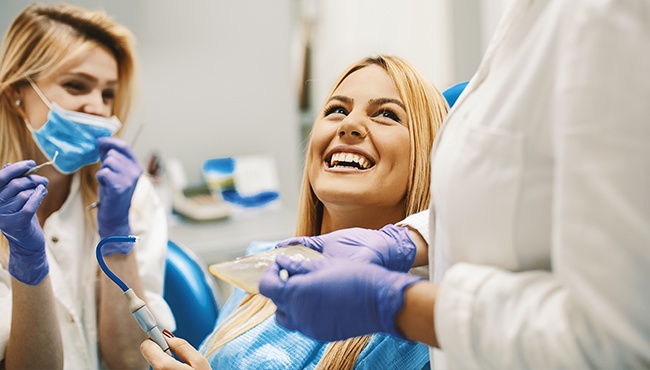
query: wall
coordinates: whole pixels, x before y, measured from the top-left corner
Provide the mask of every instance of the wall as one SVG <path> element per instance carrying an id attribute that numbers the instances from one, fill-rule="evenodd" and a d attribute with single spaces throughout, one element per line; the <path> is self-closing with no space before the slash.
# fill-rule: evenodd
<path id="1" fill-rule="evenodd" d="M 298 196 L 300 150 L 294 87 L 291 83 L 290 37 L 292 30 L 291 0 L 264 1 L 260 0 L 192 0 L 186 1 L 164 0 L 112 0 L 108 1 L 72 0 L 71 3 L 94 9 L 104 8 L 114 19 L 130 28 L 137 37 L 137 48 L 141 63 L 141 94 L 125 137 L 131 141 L 140 127 L 144 125 L 134 146 L 137 155 L 143 160 L 153 151 L 159 152 L 163 158 L 176 157 L 184 164 L 190 182 L 199 181 L 201 161 L 206 158 L 267 152 L 276 158 L 283 198 L 291 200 Z M 30 1 L 13 0 L 0 2 L 0 29 L 6 30 L 11 21 Z"/>
<path id="2" fill-rule="evenodd" d="M 479 0 L 480 28 L 481 54 L 484 53 L 488 43 L 494 32 L 502 15 L 505 11 L 507 7 L 514 0 Z"/>
<path id="3" fill-rule="evenodd" d="M 384 54 L 392 54 L 404 57 L 413 64 L 441 90 L 463 79 L 468 79 L 478 63 L 478 54 L 469 61 L 472 66 L 470 74 L 456 76 L 456 51 L 459 45 L 477 49 L 474 41 L 467 38 L 459 43 L 455 38 L 453 13 L 458 7 L 458 3 L 451 0 L 441 1 L 419 0 L 313 0 L 303 2 L 303 11 L 313 18 L 311 36 L 313 48 L 313 62 L 312 75 L 309 81 L 316 108 L 318 109 L 333 82 L 346 67 L 357 60 L 369 55 Z"/>
<path id="4" fill-rule="evenodd" d="M 393 53 L 407 58 L 442 90 L 457 82 L 469 79 L 475 70 L 489 38 L 504 7 L 510 0 L 261 0 L 137 0 L 70 0 L 71 3 L 94 9 L 103 8 L 119 22 L 129 27 L 136 35 L 141 63 L 142 91 L 125 138 L 131 141 L 142 126 L 134 149 L 142 161 L 155 150 L 164 158 L 176 157 L 184 164 L 190 182 L 199 181 L 201 161 L 210 157 L 267 153 L 276 158 L 283 199 L 297 199 L 305 135 L 313 120 L 313 110 L 300 117 L 297 107 L 297 92 L 301 86 L 301 46 L 308 33 L 312 42 L 311 74 L 307 85 L 313 108 L 318 110 L 331 84 L 342 70 L 357 59 L 370 54 Z M 13 18 L 30 0 L 0 1 L 0 28 L 6 29 Z M 312 22 L 310 30 L 306 32 L 299 20 L 307 18 Z"/>

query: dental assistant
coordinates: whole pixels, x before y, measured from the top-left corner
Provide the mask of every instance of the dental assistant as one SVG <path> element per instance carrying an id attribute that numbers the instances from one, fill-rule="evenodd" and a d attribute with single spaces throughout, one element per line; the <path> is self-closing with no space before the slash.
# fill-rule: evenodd
<path id="1" fill-rule="evenodd" d="M 107 265 L 146 302 L 161 327 L 174 330 L 174 319 L 162 296 L 163 275 L 167 239 L 165 211 L 127 143 L 117 138 L 128 115 L 135 82 L 135 64 L 132 35 L 126 28 L 111 21 L 104 13 L 88 11 L 74 6 L 50 3 L 29 5 L 14 19 L 3 42 L 0 59 L 0 195 L 0 368 L 90 369 L 105 368 L 146 368 L 147 364 L 139 352 L 139 344 L 146 337 L 133 319 L 119 288 L 100 272 L 95 257 L 95 247 L 100 238 L 115 235 L 138 235 L 140 243 L 108 243 L 102 251 Z M 26 176 L 25 171 L 55 158 L 54 163 Z M 89 206 L 98 200 L 100 204 L 96 209 Z"/>
<path id="2" fill-rule="evenodd" d="M 445 122 L 432 151 L 430 249 L 431 282 L 394 283 L 399 273 L 371 264 L 323 262 L 303 263 L 279 259 L 263 278 L 259 290 L 277 305 L 280 324 L 321 340 L 339 339 L 371 332 L 388 332 L 442 349 L 433 357 L 434 368 L 646 368 L 650 366 L 650 323 L 648 319 L 650 271 L 650 106 L 650 1 L 522 0 L 513 2 L 502 19 L 478 69 Z M 325 248 L 340 248 L 344 241 L 369 239 L 356 231 L 350 230 L 326 238 Z M 279 277 L 279 269 L 287 269 L 290 276 L 285 283 Z"/>

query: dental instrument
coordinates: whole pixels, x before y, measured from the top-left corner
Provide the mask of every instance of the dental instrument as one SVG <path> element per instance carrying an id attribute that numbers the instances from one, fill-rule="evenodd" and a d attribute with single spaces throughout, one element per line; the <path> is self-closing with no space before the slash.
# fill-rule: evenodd
<path id="1" fill-rule="evenodd" d="M 58 151 L 55 151 L 53 158 L 49 161 L 45 162 L 30 169 L 24 172 L 21 176 L 21 177 L 25 177 L 35 173 L 36 172 L 40 169 L 45 166 L 54 164 L 55 161 L 59 153 Z"/>
<path id="2" fill-rule="evenodd" d="M 167 354 L 173 356 L 170 348 L 165 339 L 152 314 L 145 304 L 145 302 L 138 297 L 133 290 L 129 287 L 106 266 L 101 250 L 103 245 L 112 242 L 122 242 L 135 243 L 138 239 L 138 237 L 130 235 L 128 236 L 110 236 L 103 239 L 98 243 L 96 250 L 96 257 L 103 272 L 117 285 L 121 288 L 128 303 L 129 308 L 132 314 L 143 331 Z"/>
<path id="3" fill-rule="evenodd" d="M 295 261 L 306 260 L 315 260 L 327 257 L 315 250 L 296 244 L 294 244 L 257 253 L 237 258 L 233 260 L 210 265 L 208 269 L 211 274 L 220 279 L 251 294 L 255 294 L 259 292 L 259 284 L 260 280 L 270 265 L 274 262 L 277 255 L 284 255 Z M 285 282 L 289 279 L 289 272 L 285 269 L 281 269 L 279 273 L 281 280 Z"/>
<path id="4" fill-rule="evenodd" d="M 92 203 L 86 207 L 86 211 L 89 211 L 95 208 L 99 207 L 100 203 L 101 202 L 97 201 Z"/>

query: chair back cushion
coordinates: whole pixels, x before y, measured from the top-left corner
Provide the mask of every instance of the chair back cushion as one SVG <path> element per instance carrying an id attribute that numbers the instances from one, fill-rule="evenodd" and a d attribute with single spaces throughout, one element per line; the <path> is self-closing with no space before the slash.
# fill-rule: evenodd
<path id="1" fill-rule="evenodd" d="M 174 242 L 169 241 L 165 269 L 163 296 L 171 309 L 176 321 L 176 329 L 173 334 L 186 340 L 197 349 L 203 340 L 213 329 L 218 315 L 218 306 L 213 283 L 205 267 L 201 265 L 197 257 Z"/>

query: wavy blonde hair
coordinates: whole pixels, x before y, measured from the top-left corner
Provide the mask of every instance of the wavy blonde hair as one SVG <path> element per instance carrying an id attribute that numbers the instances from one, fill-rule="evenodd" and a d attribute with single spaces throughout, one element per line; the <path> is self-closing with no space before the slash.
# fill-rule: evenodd
<path id="1" fill-rule="evenodd" d="M 99 45 L 108 49 L 115 57 L 118 67 L 118 86 L 114 99 L 113 112 L 122 122 L 126 121 L 135 92 L 136 67 L 133 35 L 128 29 L 112 21 L 105 13 L 98 11 L 89 11 L 72 5 L 51 3 L 47 4 L 34 3 L 26 7 L 14 20 L 6 32 L 0 51 L 0 164 L 11 163 L 34 157 L 38 150 L 24 121 L 25 115 L 23 109 L 15 104 L 15 92 L 27 82 L 26 77 L 36 80 L 56 74 L 66 64 L 77 59 L 90 49 Z M 98 186 L 95 175 L 100 165 L 96 164 L 84 167 L 80 171 L 81 183 L 80 187 L 84 206 L 96 201 Z M 8 246 L 5 237 L 0 237 L 0 262 L 6 265 L 8 258 Z M 86 212 L 86 227 L 96 228 L 95 212 Z"/>
<path id="2" fill-rule="evenodd" d="M 368 66 L 377 65 L 384 69 L 394 83 L 401 99 L 405 104 L 409 122 L 410 164 L 411 171 L 408 180 L 407 194 L 405 204 L 405 214 L 409 215 L 427 209 L 430 199 L 430 153 L 435 136 L 448 111 L 448 105 L 440 92 L 408 62 L 397 56 L 378 56 L 363 59 L 349 67 L 338 79 L 328 94 L 328 98 L 350 74 Z M 247 296 L 240 304 L 236 311 L 219 325 L 208 341 L 207 357 L 220 347 L 270 317 L 276 311 L 272 301 L 259 294 Z M 307 170 L 309 163 L 315 159 L 311 157 L 311 152 L 308 147 L 299 205 L 296 235 L 311 236 L 320 234 L 324 204 L 315 196 Z M 319 369 L 352 369 L 359 355 L 369 340 L 369 335 L 341 341 L 329 343 L 318 365 Z"/>

